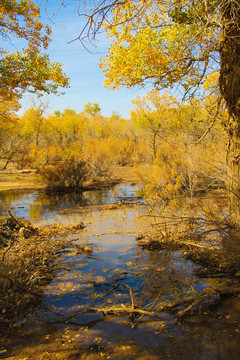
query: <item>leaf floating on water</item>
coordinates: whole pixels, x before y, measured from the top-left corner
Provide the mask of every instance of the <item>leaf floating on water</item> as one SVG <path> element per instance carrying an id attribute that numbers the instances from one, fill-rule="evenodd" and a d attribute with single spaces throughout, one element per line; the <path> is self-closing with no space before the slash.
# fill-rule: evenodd
<path id="1" fill-rule="evenodd" d="M 96 337 L 93 341 L 93 342 L 98 343 L 100 343 L 102 340 L 102 338 L 98 337 Z"/>
<path id="2" fill-rule="evenodd" d="M 128 247 L 124 249 L 124 252 L 128 252 L 132 250 L 134 248 L 130 247 Z"/>
<path id="3" fill-rule="evenodd" d="M 134 266 L 135 264 L 133 262 L 129 261 L 130 262 L 126 262 L 126 266 Z"/>

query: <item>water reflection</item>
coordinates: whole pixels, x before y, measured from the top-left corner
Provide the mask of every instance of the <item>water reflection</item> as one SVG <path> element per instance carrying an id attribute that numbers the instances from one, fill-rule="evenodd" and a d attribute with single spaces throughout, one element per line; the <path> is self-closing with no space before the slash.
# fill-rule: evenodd
<path id="1" fill-rule="evenodd" d="M 196 267 L 193 263 L 184 259 L 183 258 L 180 252 L 166 251 L 142 251 L 141 249 L 137 249 L 130 263 L 128 263 L 130 269 L 135 267 L 135 272 L 142 282 L 142 290 L 138 295 L 138 301 L 141 301 L 146 304 L 146 302 L 157 305 L 162 302 L 164 303 L 181 299 L 184 297 L 193 295 L 203 289 L 206 285 L 205 281 L 201 281 L 193 274 Z"/>
<path id="2" fill-rule="evenodd" d="M 27 344 L 32 349 L 33 355 L 36 343 L 44 344 L 46 353 L 50 350 L 44 336 L 51 336 L 53 344 L 59 335 L 59 326 L 50 322 L 56 316 L 56 312 L 67 315 L 88 307 L 102 307 L 122 304 L 131 305 L 130 293 L 127 285 L 131 287 L 136 305 L 154 308 L 159 303 L 182 297 L 194 291 L 198 292 L 207 284 L 194 275 L 195 266 L 189 261 L 185 261 L 179 252 L 155 251 L 144 251 L 136 246 L 135 237 L 141 232 L 146 231 L 148 225 L 143 217 L 145 209 L 141 206 L 137 209 L 125 209 L 89 211 L 71 214 L 71 209 L 76 210 L 78 205 L 85 206 L 115 202 L 117 193 L 125 191 L 128 196 L 132 196 L 136 188 L 119 188 L 97 192 L 85 192 L 81 194 L 68 194 L 53 196 L 35 192 L 5 192 L 0 194 L 0 207 L 3 215 L 11 207 L 15 209 L 16 215 L 38 221 L 59 216 L 61 221 L 68 221 L 75 216 L 85 223 L 87 227 L 75 238 L 78 244 L 87 243 L 93 244 L 93 254 L 89 255 L 77 254 L 73 246 L 70 253 L 62 255 L 62 266 L 71 271 L 61 270 L 46 289 L 44 301 L 47 310 L 38 309 L 38 320 L 42 321 L 32 328 L 28 327 L 28 336 L 24 343 L 22 333 L 14 338 L 19 342 L 15 358 L 26 358 L 27 355 L 20 356 L 18 352 Z M 142 359 L 146 358 L 184 360 L 237 360 L 239 356 L 240 326 L 240 311 L 239 298 L 228 302 L 218 309 L 219 317 L 211 316 L 192 317 L 188 322 L 182 325 L 176 325 L 174 315 L 161 314 L 162 321 L 150 319 L 142 319 L 135 327 L 131 327 L 127 317 L 105 317 L 101 314 L 86 313 L 77 315 L 74 320 L 79 324 L 74 330 L 74 336 L 77 334 L 82 342 L 82 332 L 85 336 L 83 342 L 74 344 L 81 347 L 90 345 L 96 337 L 101 337 L 106 345 L 109 341 L 118 346 L 131 346 L 132 351 L 129 355 L 115 358 L 131 358 Z M 89 331 L 83 332 L 80 327 L 88 325 Z M 36 320 L 35 316 L 31 318 L 32 323 Z M 60 211 L 70 209 L 66 213 Z"/>
<path id="3" fill-rule="evenodd" d="M 83 220 L 87 225 L 77 242 L 80 244 L 84 242 L 95 244 L 94 255 L 87 256 L 76 256 L 73 247 L 73 252 L 69 254 L 64 255 L 64 266 L 71 268 L 71 271 L 64 274 L 59 274 L 47 289 L 46 296 L 46 301 L 51 303 L 54 300 L 54 307 L 60 308 L 65 313 L 71 313 L 75 307 L 97 306 L 101 303 L 125 302 L 129 302 L 129 290 L 124 284 L 134 282 L 135 286 L 140 287 L 139 279 L 135 274 L 135 270 L 126 269 L 126 264 L 130 262 L 136 248 L 135 239 L 138 233 L 139 229 L 144 229 L 147 225 L 146 221 L 141 216 L 145 209 L 138 209 L 138 216 L 136 210 L 118 209 L 114 211 L 101 210 L 87 213 L 81 215 Z"/>
<path id="4" fill-rule="evenodd" d="M 107 189 L 88 191 L 57 194 L 47 194 L 43 192 L 16 190 L 6 191 L 0 192 L 0 215 L 7 215 L 7 210 L 12 209 L 15 213 L 17 217 L 25 218 L 31 221 L 38 221 L 55 218 L 60 210 L 74 208 L 78 206 L 100 205 L 116 203 L 118 195 L 125 196 L 136 196 L 137 191 L 141 188 L 137 186 L 125 185 L 118 185 L 111 189 Z"/>

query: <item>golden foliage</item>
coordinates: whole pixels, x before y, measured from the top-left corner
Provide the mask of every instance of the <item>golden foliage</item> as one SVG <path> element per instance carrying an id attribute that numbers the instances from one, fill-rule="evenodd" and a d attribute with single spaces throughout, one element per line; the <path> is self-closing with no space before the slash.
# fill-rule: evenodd
<path id="1" fill-rule="evenodd" d="M 0 35 L 4 38 L 10 39 L 19 38 L 23 40 L 25 47 L 20 51 L 11 53 L 2 47 L 0 49 L 0 72 L 1 76 L 0 91 L 0 96 L 10 100 L 12 96 L 21 96 L 23 92 L 27 91 L 34 92 L 39 92 L 56 93 L 58 86 L 64 87 L 68 86 L 68 80 L 63 73 L 60 63 L 51 63 L 47 54 L 42 54 L 42 50 L 46 50 L 50 41 L 51 30 L 48 25 L 44 25 L 39 21 L 40 15 L 40 11 L 36 4 L 29 0 L 23 1 L 10 0 L 0 1 Z"/>
<path id="2" fill-rule="evenodd" d="M 151 83 L 158 87 L 166 88 L 179 82 L 185 90 L 191 90 L 201 84 L 206 72 L 206 67 L 211 66 L 215 59 L 211 54 L 217 51 L 219 42 L 220 16 L 219 9 L 209 5 L 206 8 L 206 2 L 202 1 L 194 3 L 183 1 L 128 0 L 123 3 L 118 1 L 113 7 L 111 17 L 103 20 L 103 24 L 108 36 L 112 41 L 106 57 L 101 60 L 100 66 L 103 70 L 106 77 L 105 85 L 113 89 L 122 86 L 129 87 Z"/>

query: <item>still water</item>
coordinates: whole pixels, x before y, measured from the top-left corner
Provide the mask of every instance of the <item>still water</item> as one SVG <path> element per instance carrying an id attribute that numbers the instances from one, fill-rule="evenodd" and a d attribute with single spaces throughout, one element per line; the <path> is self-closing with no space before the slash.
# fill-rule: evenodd
<path id="1" fill-rule="evenodd" d="M 48 195 L 41 192 L 12 191 L 0 193 L 0 214 L 5 215 L 10 207 L 16 216 L 31 220 L 33 224 L 74 223 L 82 221 L 86 226 L 81 233 L 71 235 L 77 245 L 87 244 L 93 248 L 93 253 L 87 255 L 79 254 L 74 246 L 61 256 L 61 265 L 63 269 L 57 273 L 55 279 L 46 287 L 43 305 L 29 316 L 29 325 L 15 335 L 16 345 L 12 359 L 20 359 L 22 348 L 26 346 L 34 348 L 37 344 L 46 342 L 46 336 L 53 342 L 60 329 L 71 326 L 74 330 L 75 338 L 74 342 L 75 346 L 89 347 L 97 337 L 102 344 L 114 344 L 134 348 L 134 353 L 122 358 L 131 359 L 145 359 L 152 357 L 156 359 L 223 359 L 239 359 L 240 347 L 240 305 L 239 298 L 229 299 L 223 304 L 215 308 L 213 315 L 204 315 L 191 317 L 184 324 L 178 324 L 174 315 L 169 313 L 158 313 L 159 319 L 146 317 L 131 319 L 124 315 L 120 317 L 91 312 L 88 308 L 103 308 L 122 305 L 131 306 L 131 290 L 135 306 L 154 310 L 159 303 L 175 299 L 188 294 L 198 293 L 210 283 L 214 283 L 215 279 L 200 279 L 193 273 L 197 266 L 183 259 L 180 252 L 156 251 L 144 251 L 136 245 L 136 236 L 147 231 L 149 226 L 146 207 L 143 203 L 132 206 L 106 207 L 101 205 L 116 203 L 119 196 L 133 197 L 139 194 L 140 188 L 127 185 L 122 185 L 110 190 L 84 192 L 80 194 Z M 56 320 L 69 317 L 68 322 L 59 324 Z"/>

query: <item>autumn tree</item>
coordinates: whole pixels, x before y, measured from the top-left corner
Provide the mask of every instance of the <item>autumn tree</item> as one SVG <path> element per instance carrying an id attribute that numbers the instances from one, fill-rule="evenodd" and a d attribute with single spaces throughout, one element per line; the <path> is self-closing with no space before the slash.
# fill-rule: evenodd
<path id="1" fill-rule="evenodd" d="M 40 22 L 40 11 L 37 5 L 33 2 L 29 0 L 20 1 L 14 0 L 0 0 L 0 35 L 7 45 L 3 48 L 3 41 L 0 47 L 0 72 L 1 76 L 0 87 L 0 96 L 3 98 L 9 98 L 13 96 L 21 96 L 25 91 L 34 92 L 56 93 L 58 87 L 64 87 L 68 85 L 68 79 L 64 76 L 60 63 L 51 63 L 47 54 L 41 52 L 46 51 L 51 39 L 51 31 L 48 25 L 45 25 Z M 21 51 L 10 52 L 9 49 L 16 38 L 20 39 L 23 46 Z"/>
<path id="2" fill-rule="evenodd" d="M 100 113 L 101 109 L 98 103 L 94 103 L 88 102 L 88 103 L 84 105 L 84 111 L 88 114 L 92 116 L 94 116 L 98 113 Z"/>
<path id="3" fill-rule="evenodd" d="M 19 127 L 19 120 L 15 113 L 19 110 L 19 104 L 18 100 L 14 97 L 8 100 L 0 96 L 0 160 L 2 160 L 2 168 L 5 169 L 12 158 L 16 150 L 18 143 L 18 135 L 17 130 Z"/>
<path id="4" fill-rule="evenodd" d="M 68 87 L 68 80 L 64 74 L 59 63 L 50 62 L 49 56 L 45 53 L 51 40 L 51 30 L 48 25 L 44 25 L 40 20 L 40 11 L 36 3 L 29 0 L 0 0 L 0 35 L 2 39 L 0 47 L 0 153 L 9 160 L 16 151 L 18 142 L 14 132 L 18 126 L 12 126 L 16 118 L 13 113 L 19 108 L 19 101 L 24 92 L 37 93 L 57 93 L 58 87 Z M 37 109 L 32 109 L 28 115 L 31 119 L 32 123 L 32 127 L 35 127 L 36 139 L 36 145 L 38 145 L 39 136 L 42 125 L 42 116 Z M 21 50 L 16 50 L 15 45 L 20 45 Z"/>
<path id="5" fill-rule="evenodd" d="M 167 93 L 162 94 L 158 90 L 153 91 L 149 91 L 146 96 L 140 97 L 139 95 L 133 102 L 134 108 L 131 112 L 131 118 L 136 126 L 144 130 L 146 134 L 150 134 L 152 149 L 153 159 L 157 158 L 156 157 L 157 151 L 157 142 L 158 138 L 164 137 L 169 131 L 172 123 L 173 123 L 173 119 L 176 114 L 177 100 L 172 96 Z"/>
<path id="6" fill-rule="evenodd" d="M 46 120 L 44 117 L 44 113 L 48 107 L 48 102 L 41 101 L 39 105 L 35 105 L 34 100 L 32 106 L 27 110 L 26 111 L 22 117 L 21 120 L 22 127 L 21 132 L 28 136 L 34 136 L 34 140 L 36 147 L 39 145 L 40 138 L 44 130 L 44 125 L 45 127 Z"/>
<path id="7" fill-rule="evenodd" d="M 141 86 L 148 84 L 160 89 L 178 86 L 185 98 L 201 93 L 205 77 L 213 71 L 220 73 L 218 86 L 220 90 L 220 94 L 224 100 L 230 117 L 224 125 L 228 136 L 227 161 L 229 172 L 227 178 L 231 179 L 229 189 L 231 209 L 235 212 L 236 218 L 240 216 L 240 105 L 240 71 L 240 0 L 202 0 L 198 1 L 174 0 L 107 0 L 99 2 L 92 11 L 88 6 L 87 15 L 88 21 L 78 38 L 83 42 L 86 36 L 93 42 L 98 32 L 104 29 L 111 40 L 111 44 L 107 55 L 101 62 L 101 66 L 106 76 L 105 84 L 110 88 Z"/>
<path id="8" fill-rule="evenodd" d="M 67 140 L 68 145 L 69 144 L 76 141 L 80 139 L 83 134 L 84 130 L 86 126 L 85 121 L 86 123 L 86 118 L 80 114 L 77 114 L 75 110 L 69 109 L 65 109 L 60 120 L 61 121 L 58 125 L 64 134 Z"/>

